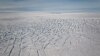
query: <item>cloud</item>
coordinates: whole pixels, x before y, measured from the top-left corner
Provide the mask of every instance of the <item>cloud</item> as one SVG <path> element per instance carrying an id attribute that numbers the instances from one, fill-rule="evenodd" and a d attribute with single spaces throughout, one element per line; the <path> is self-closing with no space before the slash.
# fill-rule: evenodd
<path id="1" fill-rule="evenodd" d="M 5 12 L 9 11 L 7 12 L 11 11 L 9 12 L 13 11 L 17 12 L 15 11 L 27 11 L 25 12 L 32 11 L 42 11 L 45 12 L 43 11 L 52 12 L 87 12 L 92 11 L 90 12 L 95 11 L 100 12 L 99 8 L 100 8 L 99 4 L 100 6 L 100 0 L 0 0 L 0 12 Z"/>

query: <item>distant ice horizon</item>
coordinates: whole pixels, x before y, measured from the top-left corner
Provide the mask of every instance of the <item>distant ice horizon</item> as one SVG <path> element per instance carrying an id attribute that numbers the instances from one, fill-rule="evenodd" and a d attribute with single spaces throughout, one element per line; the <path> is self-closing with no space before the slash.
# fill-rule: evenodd
<path id="1" fill-rule="evenodd" d="M 35 16 L 45 16 L 58 17 L 62 17 L 62 16 L 70 18 L 71 16 L 73 18 L 74 17 L 78 18 L 76 17 L 80 18 L 78 17 L 88 18 L 86 17 L 91 18 L 100 18 L 100 13 L 86 13 L 88 12 L 80 13 L 60 13 L 46 12 L 3 12 L 1 13 L 0 14 L 0 18 L 14 18 L 18 17 L 16 18 L 20 17 L 18 18 L 23 17 L 29 18 L 27 17 L 31 18 Z"/>

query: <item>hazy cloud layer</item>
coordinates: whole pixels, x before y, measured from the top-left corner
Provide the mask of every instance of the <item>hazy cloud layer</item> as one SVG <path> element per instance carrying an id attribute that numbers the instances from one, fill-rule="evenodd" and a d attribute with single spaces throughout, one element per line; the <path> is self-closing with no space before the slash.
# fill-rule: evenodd
<path id="1" fill-rule="evenodd" d="M 22 12 L 28 12 L 33 11 L 34 12 L 38 11 L 43 12 L 100 12 L 100 5 L 99 7 L 100 3 L 100 0 L 0 0 L 0 12 L 19 12 L 17 11 Z"/>

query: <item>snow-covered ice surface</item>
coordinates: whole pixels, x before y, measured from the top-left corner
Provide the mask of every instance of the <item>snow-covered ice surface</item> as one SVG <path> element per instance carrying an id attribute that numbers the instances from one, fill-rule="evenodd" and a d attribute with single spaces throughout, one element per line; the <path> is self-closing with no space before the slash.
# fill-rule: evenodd
<path id="1" fill-rule="evenodd" d="M 79 17 L 80 15 L 79 13 L 78 16 L 74 17 L 76 14 L 72 16 L 71 13 L 69 17 L 69 14 L 59 15 L 41 15 L 36 14 L 35 17 L 33 14 L 33 17 L 16 17 L 0 18 L 0 56 L 100 56 L 100 17 L 96 16 L 91 16 L 87 15 Z"/>

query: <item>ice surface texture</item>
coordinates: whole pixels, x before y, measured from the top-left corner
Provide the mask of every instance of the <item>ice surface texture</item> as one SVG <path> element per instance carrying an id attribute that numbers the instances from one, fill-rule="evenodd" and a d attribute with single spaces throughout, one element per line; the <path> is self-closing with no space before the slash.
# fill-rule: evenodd
<path id="1" fill-rule="evenodd" d="M 87 18 L 81 19 L 49 19 L 45 19 L 48 17 L 44 18 L 27 22 L 27 19 L 26 21 L 22 19 L 18 21 L 18 20 L 6 19 L 1 19 L 2 23 L 0 23 L 0 56 L 100 56 L 100 19 L 85 19 Z"/>

